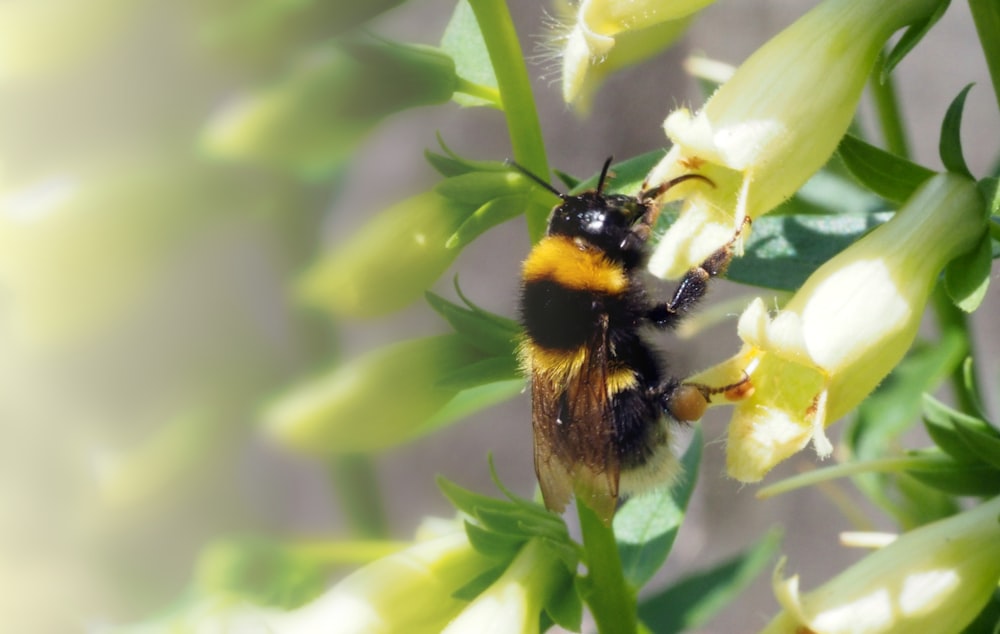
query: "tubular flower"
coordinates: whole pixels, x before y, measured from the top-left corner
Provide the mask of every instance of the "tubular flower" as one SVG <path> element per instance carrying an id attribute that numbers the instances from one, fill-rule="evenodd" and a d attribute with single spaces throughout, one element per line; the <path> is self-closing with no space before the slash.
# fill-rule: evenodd
<path id="1" fill-rule="evenodd" d="M 644 43 L 630 42 L 627 58 L 646 57 L 670 44 L 686 26 L 686 20 L 675 26 L 666 24 L 689 17 L 715 0 L 676 0 L 670 3 L 659 0 L 582 0 L 577 8 L 573 23 L 561 44 L 563 69 L 562 91 L 565 102 L 572 103 L 581 97 L 588 100 L 593 88 L 585 89 L 585 84 L 591 65 L 603 63 L 617 43 L 620 36 L 629 37 L 640 34 Z"/>
<path id="2" fill-rule="evenodd" d="M 476 598 L 443 630 L 443 634 L 463 634 L 469 632 L 485 634 L 539 634 L 539 616 L 547 600 L 546 593 L 557 585 L 552 577 L 566 575 L 565 568 L 558 560 L 546 555 L 544 544 L 538 539 L 532 539 L 525 544 L 500 578 Z"/>
<path id="3" fill-rule="evenodd" d="M 440 522 L 447 530 L 429 538 L 420 539 L 411 547 L 369 564 L 344 579 L 328 592 L 314 601 L 269 623 L 273 631 L 282 634 L 295 634 L 319 631 L 340 634 L 387 634 L 399 632 L 437 634 L 469 603 L 452 595 L 496 563 L 477 552 L 468 541 L 462 522 Z"/>
<path id="4" fill-rule="evenodd" d="M 674 146 L 646 179 L 651 187 L 685 173 L 698 172 L 713 180 L 715 188 L 680 187 L 672 189 L 670 197 L 686 198 L 680 217 L 664 236 L 650 260 L 649 269 L 660 277 L 678 277 L 729 241 L 743 223 L 769 211 L 791 195 L 829 159 L 850 123 L 872 66 L 887 39 L 900 28 L 931 13 L 939 0 L 901 0 L 890 3 L 876 3 L 865 0 L 825 0 L 755 52 L 694 116 L 684 108 L 669 114 L 663 126 Z"/>
<path id="5" fill-rule="evenodd" d="M 745 345 L 736 356 L 690 379 L 696 382 L 719 386 L 749 374 L 755 391 L 737 404 L 728 432 L 728 469 L 730 476 L 745 482 L 759 481 L 774 465 L 803 448 L 812 439 L 819 455 L 826 457 L 832 449 L 823 429 L 858 405 L 902 358 L 915 338 L 923 310 L 940 271 L 950 260 L 975 246 L 984 229 L 983 204 L 973 181 L 950 173 L 928 179 L 891 221 L 879 227 L 816 270 L 784 308 L 771 316 L 759 297 L 742 313 L 737 330 Z"/>
<path id="6" fill-rule="evenodd" d="M 1000 572 L 1000 497 L 974 509 L 908 532 L 889 545 L 865 558 L 819 588 L 801 597 L 798 593 L 798 576 L 781 581 L 781 565 L 775 572 L 775 593 L 784 609 L 760 634 L 794 634 L 805 632 L 820 634 L 901 634 L 915 632 L 951 633 L 960 631 L 973 620 L 996 590 Z"/>

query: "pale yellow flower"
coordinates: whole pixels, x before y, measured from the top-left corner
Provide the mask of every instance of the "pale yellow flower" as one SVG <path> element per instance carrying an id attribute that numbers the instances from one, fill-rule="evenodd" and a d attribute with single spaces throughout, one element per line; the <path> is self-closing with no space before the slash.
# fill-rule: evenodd
<path id="1" fill-rule="evenodd" d="M 1000 572 L 1000 497 L 974 509 L 908 532 L 889 545 L 868 556 L 818 588 L 804 595 L 799 595 L 798 576 L 781 581 L 782 565 L 775 572 L 775 592 L 784 609 L 760 634 L 902 634 L 925 633 L 948 634 L 962 631 L 978 614 L 997 588 Z"/>
<path id="2" fill-rule="evenodd" d="M 975 246 L 984 229 L 983 203 L 972 180 L 956 175 L 943 173 L 927 181 L 889 222 L 879 227 L 819 268 L 781 311 L 772 315 L 759 297 L 743 312 L 737 330 L 745 345 L 735 357 L 692 378 L 694 382 L 723 385 L 748 373 L 755 391 L 736 405 L 728 436 L 728 468 L 730 476 L 747 482 L 760 480 L 768 470 L 812 441 L 821 457 L 832 451 L 823 429 L 858 405 L 904 356 L 915 337 L 929 295 L 942 269 L 950 260 Z"/>
<path id="3" fill-rule="evenodd" d="M 898 0 L 887 4 L 865 0 L 826 0 L 758 49 L 695 115 L 683 108 L 668 115 L 663 127 L 674 146 L 646 179 L 651 187 L 692 171 L 706 175 L 717 187 L 677 187 L 671 194 L 686 201 L 680 217 L 659 243 L 648 265 L 655 276 L 678 277 L 729 241 L 747 218 L 757 218 L 788 198 L 829 159 L 847 129 L 876 58 L 889 37 L 900 28 L 930 13 L 938 4 L 938 0 Z"/>

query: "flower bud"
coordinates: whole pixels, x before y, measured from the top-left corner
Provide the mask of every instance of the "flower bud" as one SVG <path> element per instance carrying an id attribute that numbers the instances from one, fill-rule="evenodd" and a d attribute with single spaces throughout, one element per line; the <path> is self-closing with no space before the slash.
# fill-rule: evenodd
<path id="1" fill-rule="evenodd" d="M 338 367 L 329 373 L 297 387 L 277 399 L 264 414 L 265 422 L 270 432 L 281 442 L 306 453 L 323 455 L 369 451 L 395 445 L 408 439 L 419 424 L 436 412 L 458 393 L 460 386 L 440 382 L 477 358 L 477 354 L 460 335 L 452 334 L 405 341 L 384 347 Z"/>
<path id="2" fill-rule="evenodd" d="M 384 117 L 407 108 L 444 102 L 451 98 L 458 81 L 453 61 L 447 54 L 426 46 L 346 39 L 314 51 L 279 84 L 247 96 L 226 107 L 212 119 L 202 140 L 209 152 L 221 157 L 282 165 L 309 174 L 327 171 L 346 159 L 360 140 Z"/>
<path id="3" fill-rule="evenodd" d="M 587 84 L 595 80 L 587 74 L 619 55 L 612 50 L 620 44 L 620 38 L 631 39 L 633 35 L 639 37 L 626 45 L 629 50 L 621 52 L 621 56 L 612 66 L 619 67 L 643 59 L 670 45 L 687 26 L 688 21 L 682 20 L 710 4 L 714 0 L 684 0 L 669 2 L 654 0 L 582 0 L 577 9 L 575 19 L 562 43 L 563 83 L 563 96 L 566 103 L 573 103 L 582 97 L 585 107 L 596 86 Z"/>
<path id="4" fill-rule="evenodd" d="M 877 3 L 866 0 L 826 0 L 762 46 L 740 66 L 730 80 L 721 86 L 696 115 L 683 108 L 668 115 L 663 127 L 674 146 L 646 178 L 651 187 L 683 174 L 697 172 L 713 180 L 715 187 L 677 187 L 665 199 L 686 198 L 680 217 L 659 243 L 649 263 L 650 271 L 661 277 L 679 277 L 728 242 L 748 218 L 753 219 L 771 210 L 790 196 L 829 159 L 851 121 L 871 69 L 886 40 L 900 28 L 930 14 L 940 0 L 900 0 L 890 3 Z"/>

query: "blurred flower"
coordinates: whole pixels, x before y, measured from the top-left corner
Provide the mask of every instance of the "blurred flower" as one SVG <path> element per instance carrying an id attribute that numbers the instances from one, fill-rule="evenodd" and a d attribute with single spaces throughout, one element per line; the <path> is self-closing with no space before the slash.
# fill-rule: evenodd
<path id="1" fill-rule="evenodd" d="M 477 552 L 469 543 L 462 520 L 451 521 L 436 520 L 429 536 L 419 534 L 416 542 L 408 548 L 363 567 L 347 577 L 324 595 L 272 625 L 277 634 L 304 634 L 314 632 L 326 632 L 332 634 L 394 634 L 399 632 L 437 634 L 469 603 L 452 595 L 480 575 L 496 565 L 495 561 Z M 421 532 L 428 533 L 426 526 Z"/>
<path id="2" fill-rule="evenodd" d="M 889 545 L 866 557 L 817 589 L 800 597 L 797 575 L 781 582 L 782 565 L 775 572 L 775 594 L 784 609 L 760 634 L 798 634 L 806 631 L 821 634 L 909 634 L 915 632 L 942 634 L 959 632 L 974 619 L 997 589 L 1000 570 L 1000 497 L 974 509 L 921 527 L 906 533 Z"/>
<path id="3" fill-rule="evenodd" d="M 310 381 L 281 396 L 265 411 L 264 418 L 270 432 L 281 442 L 311 455 L 370 451 L 398 444 L 410 438 L 419 424 L 436 412 L 458 393 L 462 386 L 455 384 L 442 385 L 442 381 L 479 357 L 461 335 L 451 334 L 404 341 L 386 346 L 338 367 L 325 376 Z"/>
<path id="4" fill-rule="evenodd" d="M 582 0 L 576 10 L 576 15 L 567 33 L 557 38 L 562 50 L 562 85 L 564 102 L 572 103 L 582 99 L 584 109 L 601 78 L 592 77 L 593 70 L 600 69 L 602 64 L 611 63 L 613 68 L 619 68 L 649 57 L 668 46 L 683 32 L 690 21 L 684 20 L 709 4 L 714 0 L 682 0 L 671 2 L 659 0 Z M 621 39 L 629 40 L 624 51 L 612 51 L 625 42 Z M 601 74 L 609 72 L 610 67 Z"/>
<path id="5" fill-rule="evenodd" d="M 99 329 L 147 290 L 151 278 L 177 237 L 216 210 L 214 206 L 234 205 L 224 184 L 184 158 L 158 158 L 123 156 L 59 170 L 24 185 L 8 184 L 0 190 L 0 285 L 10 300 L 11 326 L 18 336 L 38 344 L 72 340 Z"/>
<path id="6" fill-rule="evenodd" d="M 931 13 L 940 0 L 901 0 L 890 3 L 875 3 L 864 0 L 826 0 L 758 49 L 694 116 L 684 108 L 669 114 L 663 126 L 674 146 L 646 178 L 649 185 L 664 183 L 679 175 L 697 171 L 714 181 L 716 188 L 683 186 L 672 189 L 666 199 L 686 199 L 680 217 L 661 239 L 649 263 L 650 270 L 660 277 L 679 277 L 728 242 L 744 223 L 769 211 L 791 195 L 828 160 L 849 125 L 873 64 L 886 41 L 896 30 Z"/>
<path id="7" fill-rule="evenodd" d="M 546 552 L 546 547 L 538 537 L 527 541 L 499 579 L 477 597 L 443 630 L 443 634 L 465 634 L 471 632 L 483 634 L 538 634 L 541 612 L 548 599 L 548 594 L 566 575 L 565 566 Z"/>
<path id="8" fill-rule="evenodd" d="M 0 4 L 0 80 L 18 79 L 48 73 L 78 64 L 91 53 L 107 42 L 114 33 L 123 27 L 131 15 L 132 10 L 141 4 L 135 0 L 92 0 L 85 2 L 66 2 L 62 0 L 10 0 Z"/>
<path id="9" fill-rule="evenodd" d="M 730 476 L 745 482 L 757 481 L 776 464 L 804 447 L 811 438 L 820 456 L 828 456 L 832 449 L 823 429 L 858 405 L 902 358 L 915 338 L 926 302 L 942 268 L 955 257 L 972 248 L 984 232 L 983 203 L 973 181 L 956 175 L 942 174 L 928 180 L 890 221 L 879 227 L 816 270 L 784 308 L 771 317 L 762 299 L 756 299 L 739 319 L 738 332 L 745 345 L 735 357 L 690 379 L 696 382 L 722 386 L 748 373 L 755 388 L 751 395 L 736 405 L 728 436 L 728 469 Z"/>
<path id="10" fill-rule="evenodd" d="M 209 123 L 202 141 L 209 152 L 220 157 L 285 166 L 307 174 L 316 174 L 337 166 L 351 154 L 357 144 L 384 117 L 405 109 L 447 101 L 455 91 L 458 80 L 451 56 L 431 47 L 359 38 L 345 38 L 314 50 L 286 75 L 279 84 L 244 97 L 222 109 Z"/>

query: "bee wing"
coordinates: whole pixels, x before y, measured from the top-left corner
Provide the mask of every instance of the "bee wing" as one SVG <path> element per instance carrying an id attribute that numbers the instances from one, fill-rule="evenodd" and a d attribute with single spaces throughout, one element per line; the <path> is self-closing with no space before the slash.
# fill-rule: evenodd
<path id="1" fill-rule="evenodd" d="M 584 359 L 578 371 L 569 375 L 564 384 L 556 384 L 547 375 L 533 373 L 532 411 L 535 452 L 535 468 L 547 507 L 561 513 L 573 493 L 583 500 L 607 523 L 613 515 L 617 501 L 620 464 L 613 442 L 613 420 L 607 385 L 608 343 L 608 320 L 605 314 L 585 352 Z"/>

